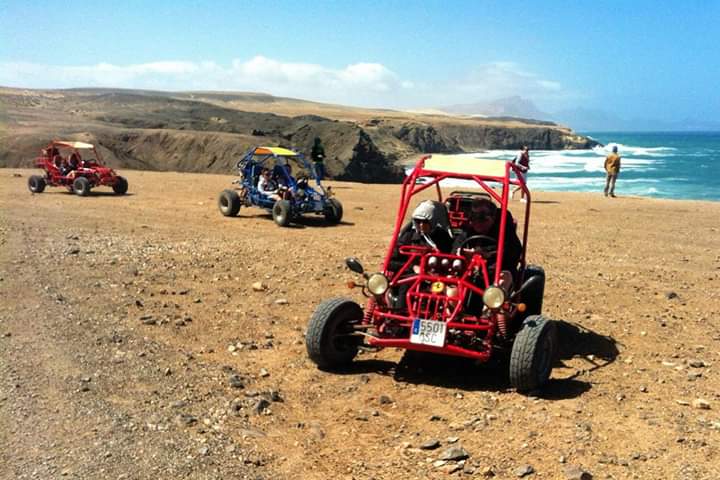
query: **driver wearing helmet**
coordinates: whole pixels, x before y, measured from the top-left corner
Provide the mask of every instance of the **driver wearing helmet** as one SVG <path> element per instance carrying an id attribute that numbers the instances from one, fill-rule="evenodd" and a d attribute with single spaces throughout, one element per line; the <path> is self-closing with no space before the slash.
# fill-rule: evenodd
<path id="1" fill-rule="evenodd" d="M 488 198 L 475 198 L 472 202 L 469 218 L 469 222 L 462 227 L 462 231 L 456 236 L 452 249 L 455 252 L 467 239 L 479 235 L 495 241 L 494 249 L 496 249 L 499 236 L 501 210 Z M 515 222 L 509 210 L 507 211 L 503 251 L 502 265 L 503 269 L 515 273 L 522 253 L 522 245 L 517 235 Z"/>
<path id="2" fill-rule="evenodd" d="M 412 222 L 404 227 L 399 236 L 389 264 L 391 271 L 398 271 L 404 264 L 407 259 L 399 251 L 399 246 L 410 245 L 425 246 L 446 253 L 451 251 L 453 243 L 447 218 L 447 211 L 442 203 L 428 200 L 419 203 L 412 214 Z"/>

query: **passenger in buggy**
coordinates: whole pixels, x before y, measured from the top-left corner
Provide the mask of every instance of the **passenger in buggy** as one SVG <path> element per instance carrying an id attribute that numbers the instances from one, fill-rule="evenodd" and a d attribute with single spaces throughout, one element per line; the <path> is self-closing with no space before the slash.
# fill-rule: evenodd
<path id="1" fill-rule="evenodd" d="M 270 170 L 266 168 L 263 168 L 258 182 L 257 188 L 259 192 L 276 201 L 281 199 L 277 183 L 272 179 Z"/>
<path id="2" fill-rule="evenodd" d="M 76 172 L 80 165 L 80 158 L 79 153 L 73 152 L 69 157 L 67 162 L 62 165 L 61 172 L 62 174 L 71 178 L 74 178 Z"/>
<path id="3" fill-rule="evenodd" d="M 444 253 L 451 253 L 453 241 L 449 223 L 447 208 L 441 202 L 426 200 L 418 204 L 412 214 L 411 222 L 404 226 L 399 236 L 389 264 L 390 271 L 396 272 L 404 265 L 407 260 L 406 256 L 400 253 L 400 246 L 411 245 L 426 246 Z"/>

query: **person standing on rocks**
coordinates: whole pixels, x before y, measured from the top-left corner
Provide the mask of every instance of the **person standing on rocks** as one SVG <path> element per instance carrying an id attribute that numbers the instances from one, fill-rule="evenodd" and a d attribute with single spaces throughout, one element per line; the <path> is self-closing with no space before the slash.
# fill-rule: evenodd
<path id="1" fill-rule="evenodd" d="M 519 167 L 521 171 L 520 177 L 525 181 L 527 176 L 527 172 L 530 168 L 529 163 L 530 163 L 529 156 L 529 147 L 524 145 L 522 149 L 512 162 Z M 521 195 L 520 202 L 526 202 L 524 190 L 520 187 L 517 187 L 511 194 L 511 198 L 513 198 L 515 193 L 520 189 Z"/>
<path id="2" fill-rule="evenodd" d="M 618 154 L 618 148 L 616 145 L 612 147 L 612 152 L 606 157 L 604 165 L 606 173 L 606 181 L 604 190 L 604 194 L 606 197 L 609 195 L 614 198 L 615 196 L 614 192 L 616 180 L 620 170 L 621 162 L 621 158 Z"/>
<path id="3" fill-rule="evenodd" d="M 318 180 L 324 179 L 325 173 L 325 167 L 324 163 L 325 155 L 324 146 L 323 146 L 319 137 L 315 137 L 313 146 L 311 152 L 311 158 L 314 164 L 315 172 Z"/>

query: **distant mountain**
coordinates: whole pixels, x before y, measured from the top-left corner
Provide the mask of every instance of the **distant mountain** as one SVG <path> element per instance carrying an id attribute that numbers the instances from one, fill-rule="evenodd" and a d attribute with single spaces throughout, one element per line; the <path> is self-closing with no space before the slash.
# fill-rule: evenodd
<path id="1" fill-rule="evenodd" d="M 449 113 L 474 116 L 489 117 L 511 117 L 540 120 L 548 120 L 550 115 L 538 109 L 532 101 L 519 96 L 512 96 L 491 101 L 452 105 L 438 109 Z"/>
<path id="2" fill-rule="evenodd" d="M 555 111 L 551 113 L 540 110 L 532 100 L 518 96 L 513 96 L 489 101 L 453 105 L 434 109 L 435 112 L 440 111 L 450 114 L 471 116 L 506 121 L 514 119 L 518 119 L 530 124 L 547 125 L 558 124 L 568 126 L 577 131 L 720 131 L 720 121 L 690 118 L 674 121 L 661 120 L 649 118 L 632 118 L 624 117 L 622 111 L 617 112 L 583 106 Z"/>
<path id="3" fill-rule="evenodd" d="M 594 109 L 582 107 L 567 109 L 556 112 L 551 117 L 562 124 L 571 125 L 577 131 L 592 131 L 615 130 L 628 130 L 627 125 L 627 121 L 619 116 L 600 109 Z"/>

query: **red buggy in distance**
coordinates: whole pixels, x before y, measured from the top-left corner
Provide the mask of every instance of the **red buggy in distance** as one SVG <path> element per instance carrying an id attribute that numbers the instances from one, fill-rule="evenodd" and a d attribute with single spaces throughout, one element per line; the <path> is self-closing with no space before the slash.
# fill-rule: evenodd
<path id="1" fill-rule="evenodd" d="M 470 358 L 483 363 L 498 354 L 510 355 L 509 376 L 511 385 L 521 392 L 540 388 L 550 377 L 557 344 L 555 323 L 541 315 L 545 278 L 542 267 L 527 265 L 525 258 L 531 207 L 531 195 L 517 167 L 510 162 L 437 155 L 428 155 L 421 158 L 403 183 L 399 208 L 392 238 L 381 272 L 368 274 L 356 258 L 346 259 L 347 267 L 364 277 L 360 286 L 368 300 L 364 309 L 348 298 L 332 298 L 321 303 L 310 319 L 306 337 L 306 347 L 310 358 L 322 369 L 332 370 L 347 366 L 355 357 L 360 347 L 393 347 Z M 398 244 L 398 238 L 411 224 L 403 225 L 414 196 L 433 187 L 437 190 L 437 206 L 451 234 L 457 236 L 468 217 L 473 197 L 486 197 L 497 205 L 499 229 L 497 238 L 480 235 L 471 236 L 447 254 L 428 246 Z M 508 211 L 508 199 L 514 186 L 519 186 L 527 196 L 521 238 L 522 250 L 518 265 L 502 265 L 506 229 L 516 228 Z M 445 200 L 439 183 L 447 179 L 464 180 L 474 184 L 478 192 L 452 192 Z M 399 253 L 403 267 L 395 267 Z"/>
<path id="2" fill-rule="evenodd" d="M 53 140 L 42 152 L 41 156 L 37 157 L 35 161 L 37 167 L 46 171 L 44 176 L 34 175 L 29 178 L 28 183 L 29 190 L 34 193 L 42 193 L 47 185 L 65 187 L 70 191 L 82 196 L 88 195 L 92 188 L 99 186 L 110 186 L 115 193 L 121 195 L 126 193 L 128 189 L 128 182 L 124 177 L 117 175 L 113 169 L 103 165 L 101 157 L 94 145 L 88 143 L 76 141 L 63 141 Z"/>

